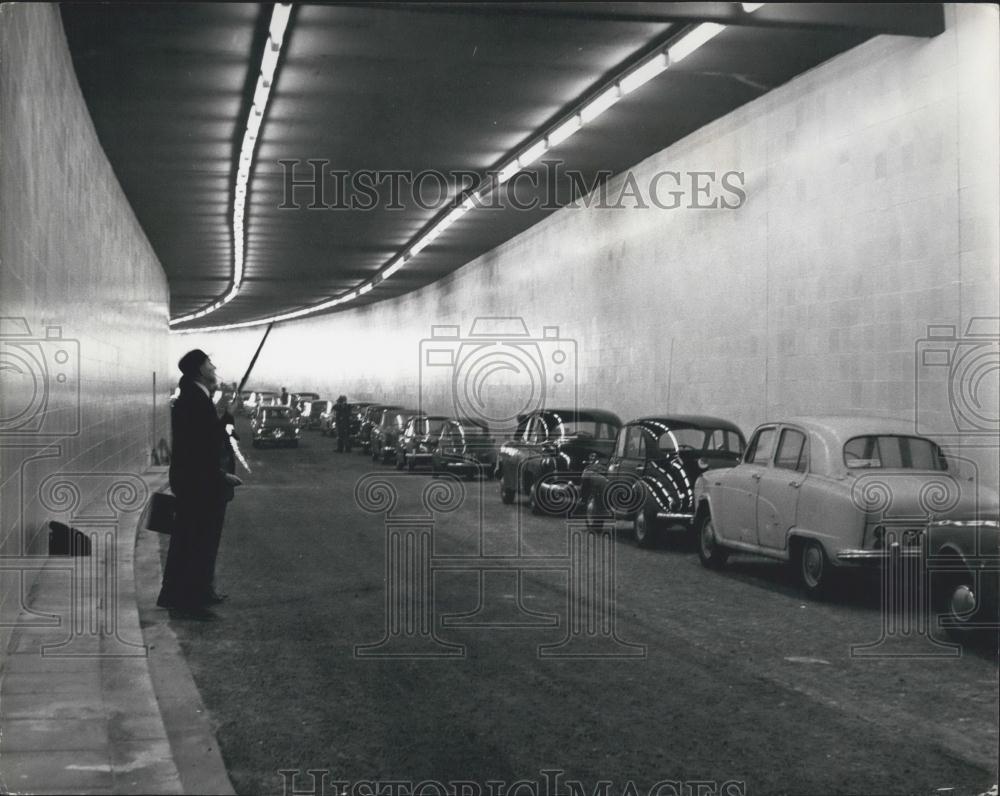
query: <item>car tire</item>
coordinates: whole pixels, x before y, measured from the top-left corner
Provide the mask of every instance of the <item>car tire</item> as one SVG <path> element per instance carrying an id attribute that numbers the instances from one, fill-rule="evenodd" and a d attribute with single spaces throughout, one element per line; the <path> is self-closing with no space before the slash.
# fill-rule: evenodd
<path id="1" fill-rule="evenodd" d="M 987 593 L 985 578 L 989 573 L 982 573 L 979 585 L 970 570 L 965 569 L 957 572 L 944 572 L 936 573 L 931 582 L 931 597 L 934 614 L 943 625 L 946 633 L 956 641 L 964 641 L 978 635 L 982 628 L 978 626 L 981 621 L 995 620 L 996 610 L 994 606 L 995 597 Z"/>
<path id="2" fill-rule="evenodd" d="M 537 488 L 538 482 L 536 481 L 528 488 L 528 495 L 529 509 L 533 515 L 541 515 L 544 513 L 537 495 Z"/>
<path id="3" fill-rule="evenodd" d="M 602 532 L 605 528 L 605 523 L 607 519 L 600 511 L 600 501 L 596 492 L 592 489 L 585 503 L 586 524 L 589 531 L 596 532 Z"/>
<path id="4" fill-rule="evenodd" d="M 500 486 L 500 493 L 502 504 L 510 505 L 515 502 L 516 494 L 515 489 L 507 488 L 504 483 L 501 472 L 501 476 L 499 480 Z"/>
<path id="5" fill-rule="evenodd" d="M 647 548 L 653 545 L 655 538 L 654 520 L 650 515 L 645 506 L 638 508 L 633 518 L 633 536 L 637 545 L 640 547 Z"/>
<path id="6" fill-rule="evenodd" d="M 796 565 L 799 581 L 802 587 L 808 596 L 814 598 L 820 598 L 828 592 L 832 576 L 832 567 L 821 543 L 814 539 L 804 539 L 797 545 L 797 554 L 793 558 Z"/>
<path id="7" fill-rule="evenodd" d="M 710 569 L 720 569 L 724 566 L 730 552 L 718 543 L 711 514 L 706 513 L 699 522 L 698 529 L 698 551 L 699 559 L 703 566 Z"/>

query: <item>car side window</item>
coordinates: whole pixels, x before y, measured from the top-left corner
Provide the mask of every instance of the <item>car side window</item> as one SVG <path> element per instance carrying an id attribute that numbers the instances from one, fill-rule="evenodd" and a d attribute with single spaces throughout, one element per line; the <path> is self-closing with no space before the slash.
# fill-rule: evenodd
<path id="1" fill-rule="evenodd" d="M 748 448 L 744 463 L 766 464 L 770 458 L 773 450 L 775 438 L 775 427 L 770 427 L 759 430 Z"/>
<path id="2" fill-rule="evenodd" d="M 808 447 L 806 435 L 796 429 L 783 429 L 774 462 L 775 467 L 803 472 L 808 468 Z"/>
<path id="3" fill-rule="evenodd" d="M 621 458 L 625 456 L 626 441 L 630 427 L 625 426 L 618 433 L 614 451 L 615 456 Z"/>
<path id="4" fill-rule="evenodd" d="M 643 458 L 645 449 L 645 442 L 642 430 L 640 426 L 634 426 L 629 429 L 626 444 L 625 458 Z"/>

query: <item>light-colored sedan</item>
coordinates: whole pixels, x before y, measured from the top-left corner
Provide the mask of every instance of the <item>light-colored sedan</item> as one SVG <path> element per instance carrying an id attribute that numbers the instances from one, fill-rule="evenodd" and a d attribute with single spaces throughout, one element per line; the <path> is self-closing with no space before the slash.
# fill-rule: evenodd
<path id="1" fill-rule="evenodd" d="M 815 595 L 824 591 L 837 568 L 870 564 L 881 566 L 890 556 L 923 557 L 947 591 L 937 590 L 937 605 L 959 619 L 977 615 L 986 602 L 995 602 L 1000 506 L 996 492 L 980 484 L 970 463 L 947 457 L 935 441 L 914 434 L 912 423 L 884 418 L 827 416 L 766 423 L 756 429 L 738 466 L 705 473 L 695 485 L 696 518 L 700 559 L 706 567 L 721 567 L 730 552 L 748 552 L 791 562 L 806 592 Z"/>

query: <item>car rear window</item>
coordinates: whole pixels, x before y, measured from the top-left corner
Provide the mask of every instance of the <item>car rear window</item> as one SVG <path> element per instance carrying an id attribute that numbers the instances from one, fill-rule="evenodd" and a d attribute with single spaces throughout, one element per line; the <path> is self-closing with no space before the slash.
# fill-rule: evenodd
<path id="1" fill-rule="evenodd" d="M 939 446 L 930 440 L 917 437 L 893 435 L 870 435 L 851 439 L 844 445 L 843 454 L 845 465 L 850 469 L 906 469 L 944 471 L 948 469 L 947 460 Z"/>

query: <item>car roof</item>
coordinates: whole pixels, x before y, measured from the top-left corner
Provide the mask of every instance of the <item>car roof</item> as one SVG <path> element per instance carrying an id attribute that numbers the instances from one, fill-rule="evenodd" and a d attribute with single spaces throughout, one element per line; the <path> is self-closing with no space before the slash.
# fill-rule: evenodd
<path id="1" fill-rule="evenodd" d="M 605 422 L 622 425 L 621 419 L 614 413 L 606 410 L 581 408 L 577 409 L 550 409 L 546 408 L 520 417 L 525 418 L 532 415 L 553 416 L 558 420 L 564 422 L 573 422 L 586 421 Z"/>
<path id="2" fill-rule="evenodd" d="M 672 414 L 666 415 L 646 416 L 629 421 L 628 425 L 640 424 L 645 425 L 657 425 L 671 427 L 706 427 L 732 430 L 742 435 L 741 428 L 731 421 L 712 416 L 688 414 Z"/>
<path id="3" fill-rule="evenodd" d="M 911 436 L 926 439 L 933 439 L 916 431 L 915 420 L 873 415 L 820 415 L 816 416 L 796 416 L 761 424 L 758 428 L 769 425 L 789 425 L 798 427 L 807 432 L 810 438 L 810 468 L 818 472 L 831 473 L 845 468 L 842 455 L 843 446 L 849 440 L 860 436 L 885 435 Z"/>

